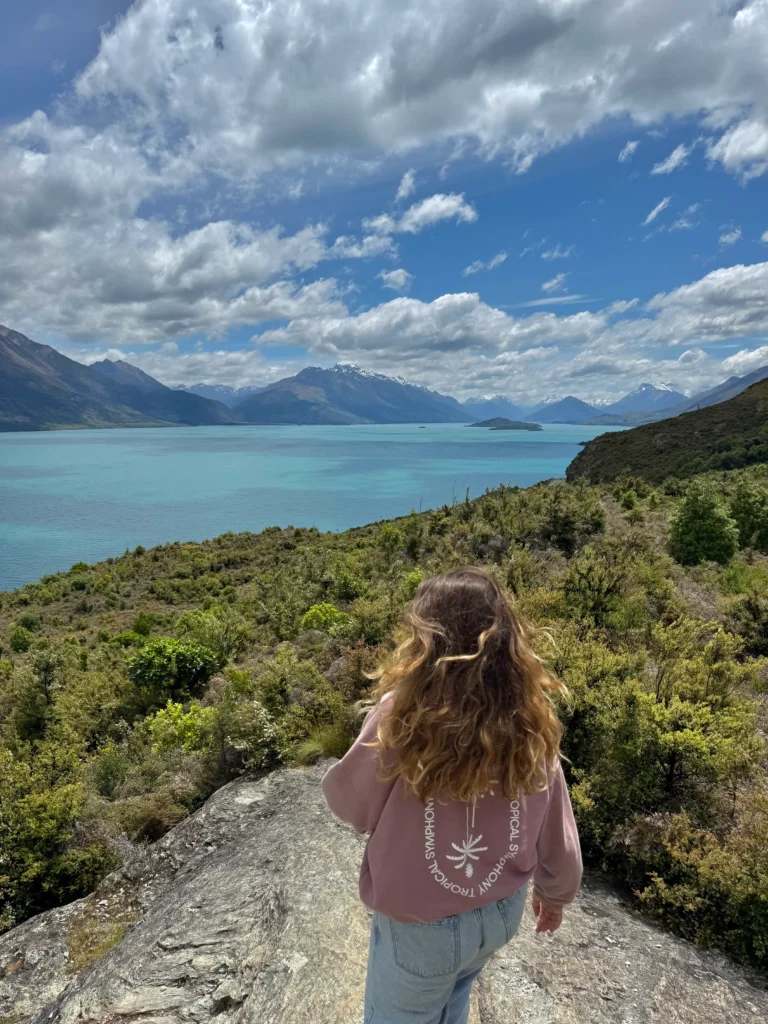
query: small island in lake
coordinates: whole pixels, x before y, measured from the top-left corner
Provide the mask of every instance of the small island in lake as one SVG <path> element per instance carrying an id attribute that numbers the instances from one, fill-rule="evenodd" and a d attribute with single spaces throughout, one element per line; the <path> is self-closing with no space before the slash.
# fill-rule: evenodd
<path id="1" fill-rule="evenodd" d="M 467 426 L 485 428 L 492 430 L 517 430 L 538 431 L 542 431 L 542 426 L 537 423 L 511 420 L 503 417 L 496 417 L 468 425 Z"/>

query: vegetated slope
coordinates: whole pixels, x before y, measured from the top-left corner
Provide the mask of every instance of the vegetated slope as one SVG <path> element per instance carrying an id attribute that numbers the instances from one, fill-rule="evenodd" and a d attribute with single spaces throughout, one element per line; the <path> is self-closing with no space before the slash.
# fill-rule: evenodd
<path id="1" fill-rule="evenodd" d="M 348 364 L 339 364 L 329 369 L 309 366 L 294 377 L 279 381 L 237 406 L 236 411 L 251 422 L 314 423 L 356 423 L 465 422 L 471 417 L 456 400 L 399 378 L 392 378 Z"/>
<path id="2" fill-rule="evenodd" d="M 70 359 L 48 346 L 38 344 L 16 331 L 0 326 L 0 430 L 32 430 L 72 427 L 135 426 L 180 424 L 192 425 L 236 422 L 237 418 L 222 404 L 169 388 L 126 362 L 105 360 L 88 367 Z"/>
<path id="3" fill-rule="evenodd" d="M 768 462 L 768 380 L 762 380 L 730 400 L 703 409 L 625 431 L 602 435 L 588 443 L 569 466 L 566 475 L 570 482 L 583 476 L 595 482 L 613 480 L 625 473 L 635 474 L 651 481 L 659 481 L 670 475 L 685 476 L 708 470 L 737 468 L 756 463 Z"/>
<path id="4" fill-rule="evenodd" d="M 367 672 L 389 649 L 398 618 L 422 577 L 465 562 L 486 565 L 514 592 L 521 615 L 555 633 L 556 649 L 541 635 L 538 651 L 569 688 L 572 704 L 562 707 L 569 779 L 586 858 L 639 894 L 643 908 L 677 932 L 768 968 L 764 904 L 768 873 L 768 814 L 757 690 L 762 684 L 768 615 L 768 560 L 758 551 L 702 572 L 674 564 L 666 551 L 667 523 L 679 504 L 680 482 L 659 493 L 638 478 L 612 488 L 560 482 L 522 490 L 506 487 L 466 502 L 337 534 L 289 528 L 137 550 L 93 566 L 81 564 L 0 598 L 0 853 L 4 879 L 0 894 L 0 929 L 87 892 L 117 861 L 113 837 L 123 834 L 122 849 L 163 835 L 225 782 L 240 774 L 343 753 L 359 723 L 353 707 L 370 692 Z M 747 470 L 730 475 L 766 492 L 764 477 Z M 715 485 L 733 489 L 732 477 Z"/>

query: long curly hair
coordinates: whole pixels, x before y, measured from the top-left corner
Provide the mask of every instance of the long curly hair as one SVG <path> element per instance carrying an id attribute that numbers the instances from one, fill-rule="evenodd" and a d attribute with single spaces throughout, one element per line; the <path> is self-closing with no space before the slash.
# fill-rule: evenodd
<path id="1" fill-rule="evenodd" d="M 380 752 L 380 776 L 384 781 L 399 777 L 407 791 L 422 801 L 449 798 L 466 802 L 493 790 L 511 799 L 547 788 L 547 769 L 559 758 L 562 729 L 551 699 L 554 693 L 568 694 L 563 684 L 549 674 L 529 644 L 530 632 L 518 617 L 502 587 L 488 572 L 475 567 L 464 567 L 422 581 L 404 618 L 405 636 L 388 661 L 371 675 L 377 682 L 373 695 L 384 702 L 374 745 Z"/>

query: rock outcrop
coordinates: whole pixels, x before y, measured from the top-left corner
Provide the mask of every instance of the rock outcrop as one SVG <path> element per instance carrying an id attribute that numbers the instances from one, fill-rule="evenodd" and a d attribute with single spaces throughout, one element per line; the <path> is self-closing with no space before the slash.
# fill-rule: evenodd
<path id="1" fill-rule="evenodd" d="M 361 1023 L 369 915 L 357 900 L 357 875 L 363 840 L 330 817 L 318 787 L 322 766 L 304 771 L 281 771 L 259 781 L 240 780 L 218 791 L 200 811 L 151 848 L 144 857 L 113 874 L 87 899 L 37 917 L 0 938 L 0 1023 L 5 1024 L 88 1024 L 198 1024 L 357 1024 Z M 757 981 L 716 953 L 702 953 L 628 912 L 614 893 L 597 881 L 589 881 L 555 937 L 535 938 L 529 914 L 519 937 L 491 962 L 479 984 L 473 1020 L 487 1024 L 646 1024 L 749 1024 L 768 1019 L 768 993 Z"/>

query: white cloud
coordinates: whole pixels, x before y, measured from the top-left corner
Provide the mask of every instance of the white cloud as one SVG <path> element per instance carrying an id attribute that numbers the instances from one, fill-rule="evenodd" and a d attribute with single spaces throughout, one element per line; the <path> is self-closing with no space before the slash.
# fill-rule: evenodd
<path id="1" fill-rule="evenodd" d="M 723 361 L 722 368 L 725 374 L 742 376 L 768 365 L 768 346 L 764 345 L 752 350 L 743 349 Z"/>
<path id="2" fill-rule="evenodd" d="M 356 259 L 369 259 L 381 256 L 397 256 L 397 247 L 388 235 L 364 235 L 360 240 L 350 236 L 341 236 L 335 240 L 334 244 L 328 251 L 328 255 L 332 257 Z"/>
<path id="3" fill-rule="evenodd" d="M 558 274 L 553 278 L 543 283 L 542 288 L 543 291 L 549 293 L 560 291 L 565 287 L 565 283 L 569 274 L 564 272 Z"/>
<path id="4" fill-rule="evenodd" d="M 666 159 L 654 165 L 650 174 L 668 174 L 685 165 L 692 149 L 682 144 L 676 147 L 669 155 Z"/>
<path id="5" fill-rule="evenodd" d="M 631 141 L 628 141 L 619 154 L 618 158 L 619 162 L 623 163 L 630 160 L 636 151 L 640 144 L 638 140 Z"/>
<path id="6" fill-rule="evenodd" d="M 400 218 L 395 218 L 388 214 L 382 214 L 376 217 L 364 219 L 363 225 L 365 229 L 382 235 L 397 233 L 417 234 L 426 228 L 445 220 L 456 220 L 469 223 L 477 221 L 477 213 L 471 205 L 465 201 L 463 194 L 449 194 L 437 193 L 407 208 Z"/>
<path id="7" fill-rule="evenodd" d="M 619 115 L 649 127 L 672 118 L 703 117 L 724 131 L 710 155 L 735 172 L 759 173 L 768 159 L 768 110 L 763 83 L 768 25 L 765 0 L 683 0 L 617 4 L 601 0 L 433 0 L 393 7 L 384 0 L 299 0 L 291 4 L 265 4 L 258 0 L 199 0 L 191 9 L 188 0 L 143 0 L 103 36 L 99 53 L 77 81 L 78 96 L 86 100 L 116 101 L 155 136 L 183 141 L 197 163 L 241 173 L 361 148 L 393 153 L 448 141 L 473 146 L 490 156 L 501 152 L 521 172 L 539 155 Z"/>
<path id="8" fill-rule="evenodd" d="M 728 170 L 747 180 L 760 176 L 768 170 L 768 115 L 764 111 L 763 117 L 746 119 L 734 125 L 718 140 L 709 147 L 708 154 L 712 160 L 719 161 Z"/>
<path id="9" fill-rule="evenodd" d="M 572 255 L 575 249 L 575 245 L 571 245 L 566 248 L 562 248 L 559 243 L 552 249 L 541 252 L 541 258 L 548 261 L 560 259 L 567 259 Z"/>
<path id="10" fill-rule="evenodd" d="M 476 260 L 472 263 L 463 269 L 462 274 L 465 277 L 471 276 L 482 271 L 489 271 L 494 269 L 502 264 L 507 260 L 508 256 L 507 251 L 501 251 L 493 257 L 487 263 L 480 260 Z"/>
<path id="11" fill-rule="evenodd" d="M 647 226 L 653 222 L 671 203 L 671 197 L 665 197 L 656 207 L 652 209 L 643 222 L 643 225 Z"/>
<path id="12" fill-rule="evenodd" d="M 766 230 L 762 235 L 760 240 L 764 243 L 768 244 L 768 230 Z"/>
<path id="13" fill-rule="evenodd" d="M 719 239 L 719 244 L 723 246 L 730 246 L 736 243 L 740 238 L 742 233 L 740 228 L 733 228 L 733 229 L 722 234 Z"/>
<path id="14" fill-rule="evenodd" d="M 408 291 L 413 280 L 413 275 L 401 268 L 390 271 L 381 271 L 377 276 L 382 282 L 384 287 L 400 292 Z"/>
<path id="15" fill-rule="evenodd" d="M 403 176 L 399 185 L 396 196 L 396 200 L 400 201 L 405 199 L 412 195 L 416 188 L 415 179 L 415 169 L 409 169 Z"/>

